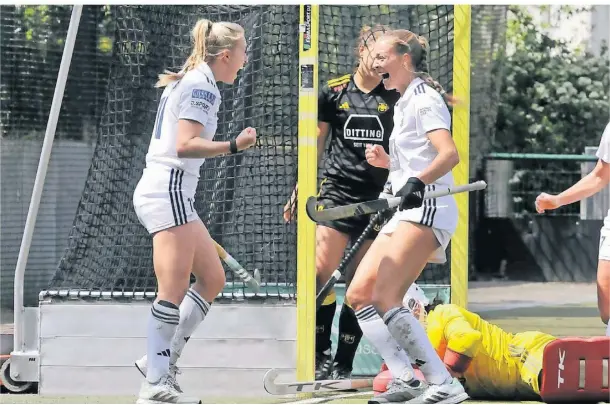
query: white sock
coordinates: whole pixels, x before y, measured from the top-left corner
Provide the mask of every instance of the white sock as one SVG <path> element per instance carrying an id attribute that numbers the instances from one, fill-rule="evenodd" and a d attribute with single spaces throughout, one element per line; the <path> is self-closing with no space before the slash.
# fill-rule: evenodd
<path id="1" fill-rule="evenodd" d="M 171 351 L 170 364 L 175 365 L 184 347 L 199 324 L 203 321 L 209 310 L 210 306 L 196 291 L 191 288 L 187 292 L 180 306 L 180 321 L 171 343 Z"/>
<path id="2" fill-rule="evenodd" d="M 388 328 L 372 306 L 368 306 L 356 312 L 359 324 L 364 336 L 372 343 L 385 362 L 393 377 L 398 378 L 409 372 L 412 377 L 416 378 L 408 355 L 389 332 Z"/>
<path id="3" fill-rule="evenodd" d="M 606 336 L 610 336 L 610 322 L 609 320 L 606 330 Z"/>
<path id="4" fill-rule="evenodd" d="M 392 335 L 419 367 L 427 381 L 432 384 L 442 384 L 451 381 L 452 377 L 447 370 L 443 362 L 434 349 L 423 327 L 407 308 L 401 307 L 396 307 L 385 313 L 383 319 Z"/>
<path id="5" fill-rule="evenodd" d="M 155 383 L 169 371 L 170 348 L 170 343 L 174 335 L 180 320 L 179 309 L 176 305 L 167 301 L 161 300 L 153 303 L 149 317 L 147 332 L 147 374 L 146 378 L 149 383 Z"/>

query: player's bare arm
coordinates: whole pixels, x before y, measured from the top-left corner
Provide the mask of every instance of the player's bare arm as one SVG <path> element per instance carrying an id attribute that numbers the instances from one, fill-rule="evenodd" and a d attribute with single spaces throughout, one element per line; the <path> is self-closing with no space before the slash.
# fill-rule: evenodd
<path id="1" fill-rule="evenodd" d="M 209 140 L 199 137 L 205 127 L 199 122 L 192 120 L 181 119 L 178 123 L 178 133 L 176 143 L 176 150 L 179 158 L 207 158 L 221 155 L 231 153 L 231 141 L 217 141 Z M 256 140 L 256 129 L 249 127 L 240 132 L 235 141 L 237 151 L 245 150 L 255 144 Z"/>
<path id="2" fill-rule="evenodd" d="M 610 164 L 599 159 L 594 169 L 588 174 L 568 189 L 557 195 L 553 195 L 545 193 L 541 193 L 536 200 L 536 209 L 538 213 L 542 213 L 548 210 L 552 210 L 581 200 L 589 197 L 597 193 L 610 183 Z"/>
<path id="3" fill-rule="evenodd" d="M 449 131 L 445 129 L 438 129 L 428 133 L 428 138 L 439 154 L 426 169 L 422 171 L 418 177 L 424 184 L 431 184 L 444 175 L 452 170 L 460 161 L 457 149 Z"/>

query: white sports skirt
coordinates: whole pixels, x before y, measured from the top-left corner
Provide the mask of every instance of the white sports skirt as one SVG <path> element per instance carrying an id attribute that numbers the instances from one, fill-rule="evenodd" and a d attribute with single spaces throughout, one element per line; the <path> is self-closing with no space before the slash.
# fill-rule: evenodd
<path id="1" fill-rule="evenodd" d="M 454 197 L 450 195 L 443 197 L 425 200 L 424 199 L 423 206 L 409 210 L 397 211 L 378 233 L 383 234 L 392 234 L 397 228 L 400 221 L 406 221 L 430 227 L 433 231 L 440 245 L 440 246 L 429 259 L 429 263 L 437 263 L 441 264 L 447 262 L 445 251 L 457 226 L 458 216 L 457 206 Z"/>
<path id="2" fill-rule="evenodd" d="M 601 229 L 600 236 L 599 249 L 598 260 L 610 261 L 610 227 L 605 224 Z"/>
<path id="3" fill-rule="evenodd" d="M 182 170 L 163 166 L 156 166 L 152 168 L 145 168 L 142 176 L 134 192 L 133 203 L 135 211 L 140 222 L 147 230 L 151 234 L 173 227 L 185 224 L 198 219 L 198 215 L 194 208 L 194 198 L 198 179 Z"/>

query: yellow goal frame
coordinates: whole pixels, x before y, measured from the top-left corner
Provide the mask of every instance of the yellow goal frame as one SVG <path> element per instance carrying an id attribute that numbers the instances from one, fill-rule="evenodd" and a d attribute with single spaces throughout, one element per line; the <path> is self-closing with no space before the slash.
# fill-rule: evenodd
<path id="1" fill-rule="evenodd" d="M 298 192 L 297 213 L 298 217 L 297 232 L 297 360 L 296 365 L 298 381 L 310 381 L 314 380 L 315 310 L 316 286 L 315 281 L 315 225 L 307 216 L 305 206 L 307 198 L 317 194 L 317 117 L 319 5 L 300 5 L 299 54 L 298 148 Z M 467 184 L 469 180 L 469 136 L 471 10 L 471 5 L 454 5 L 454 14 L 453 95 L 461 101 L 453 110 L 453 124 L 452 133 L 460 158 L 460 163 L 454 168 L 453 173 L 456 184 Z M 467 303 L 468 275 L 468 257 L 469 197 L 467 192 L 455 196 L 459 212 L 458 226 L 451 242 L 451 302 L 466 307 Z"/>
<path id="2" fill-rule="evenodd" d="M 319 5 L 300 5 L 299 46 L 299 90 L 298 113 L 298 178 L 297 221 L 297 358 L 296 366 L 298 381 L 314 381 L 315 347 L 315 300 L 316 296 L 315 265 L 315 223 L 309 219 L 306 213 L 306 201 L 309 196 L 316 196 L 317 190 L 317 118 L 318 80 L 318 39 Z"/>
<path id="3" fill-rule="evenodd" d="M 470 83 L 471 43 L 471 5 L 454 5 L 454 47 L 453 70 L 453 95 L 461 102 L 453 108 L 452 126 L 452 133 L 460 158 L 460 162 L 453 170 L 454 182 L 459 185 L 467 184 L 469 180 L 469 147 Z M 468 278 L 469 226 L 469 193 L 461 193 L 455 195 L 459 216 L 458 224 L 451 241 L 451 302 L 463 307 L 467 307 Z"/>

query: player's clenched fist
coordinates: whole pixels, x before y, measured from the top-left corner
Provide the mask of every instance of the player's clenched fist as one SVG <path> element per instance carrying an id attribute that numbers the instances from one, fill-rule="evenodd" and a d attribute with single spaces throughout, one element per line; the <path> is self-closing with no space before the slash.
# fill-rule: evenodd
<path id="1" fill-rule="evenodd" d="M 390 158 L 381 145 L 376 145 L 366 144 L 365 156 L 367 161 L 371 166 L 385 168 L 389 168 L 390 162 Z"/>
<path id="2" fill-rule="evenodd" d="M 236 141 L 237 147 L 240 151 L 248 148 L 254 145 L 256 141 L 256 130 L 251 127 L 247 127 L 237 136 Z"/>
<path id="3" fill-rule="evenodd" d="M 548 210 L 553 210 L 561 206 L 558 196 L 545 193 L 541 193 L 536 199 L 535 204 L 536 209 L 538 213 L 542 213 Z"/>

